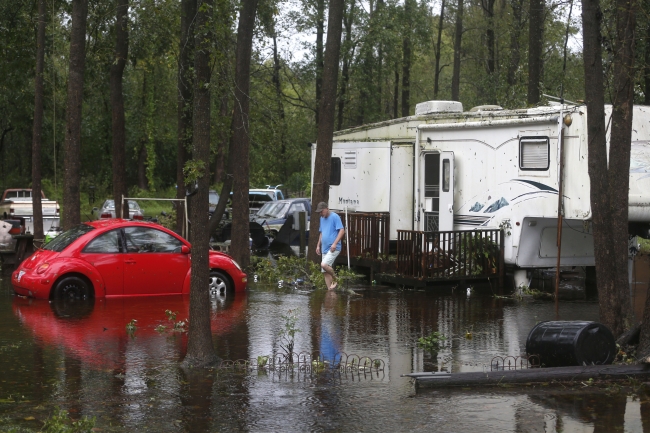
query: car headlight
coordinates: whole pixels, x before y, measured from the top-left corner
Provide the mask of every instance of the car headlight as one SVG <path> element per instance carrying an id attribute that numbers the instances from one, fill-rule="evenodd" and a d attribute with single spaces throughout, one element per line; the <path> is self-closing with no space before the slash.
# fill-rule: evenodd
<path id="1" fill-rule="evenodd" d="M 50 266 L 49 263 L 42 263 L 37 269 L 36 273 L 39 274 L 43 274 L 49 267 Z"/>
<path id="2" fill-rule="evenodd" d="M 241 271 L 242 271 L 242 269 L 238 263 L 233 259 L 231 258 L 232 263 Z"/>

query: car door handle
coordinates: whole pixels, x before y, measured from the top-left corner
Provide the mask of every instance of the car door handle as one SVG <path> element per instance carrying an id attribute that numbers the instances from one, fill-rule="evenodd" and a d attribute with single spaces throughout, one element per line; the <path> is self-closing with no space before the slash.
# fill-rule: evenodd
<path id="1" fill-rule="evenodd" d="M 125 262 L 123 263 L 128 264 L 134 264 L 137 262 L 134 260 L 125 260 Z"/>

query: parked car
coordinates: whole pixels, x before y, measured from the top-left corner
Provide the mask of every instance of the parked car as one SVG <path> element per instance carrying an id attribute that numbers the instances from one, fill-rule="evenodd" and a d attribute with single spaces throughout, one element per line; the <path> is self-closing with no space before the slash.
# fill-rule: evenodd
<path id="1" fill-rule="evenodd" d="M 208 200 L 209 198 L 209 214 L 211 217 L 214 212 L 219 201 L 220 196 L 219 195 L 215 190 L 210 190 Z"/>
<path id="2" fill-rule="evenodd" d="M 190 287 L 191 245 L 174 232 L 154 223 L 119 219 L 105 219 L 80 224 L 59 235 L 21 263 L 12 275 L 12 284 L 15 292 L 20 295 L 44 299 L 78 299 L 119 296 L 174 294 L 187 294 Z M 245 290 L 247 282 L 246 275 L 231 257 L 223 253 L 210 251 L 209 256 L 210 273 L 209 286 L 212 293 L 225 293 Z"/>
<path id="3" fill-rule="evenodd" d="M 24 226 L 21 226 L 21 220 L 0 220 L 0 251 L 15 251 L 16 245 L 16 239 L 12 236 L 16 235 L 24 234 Z"/>
<path id="4" fill-rule="evenodd" d="M 277 188 L 282 185 L 279 185 L 272 187 L 269 185 L 264 189 L 249 189 L 249 207 L 251 215 L 255 215 L 263 205 L 269 202 L 273 201 L 282 200 L 285 198 L 281 190 Z"/>
<path id="5" fill-rule="evenodd" d="M 287 217 L 295 212 L 303 211 L 307 212 L 307 221 L 310 221 L 311 205 L 311 201 L 307 198 L 296 198 L 269 202 L 262 206 L 254 217 L 254 221 L 261 225 L 274 238 L 286 221 Z"/>
<path id="6" fill-rule="evenodd" d="M 21 220 L 25 231 L 34 233 L 32 190 L 29 188 L 12 188 L 5 190 L 0 201 L 0 217 L 4 220 Z M 58 203 L 54 200 L 47 199 L 43 191 L 41 191 L 41 202 L 43 229 L 46 233 L 53 226 L 59 226 L 60 219 L 59 214 L 60 209 Z"/>
<path id="7" fill-rule="evenodd" d="M 116 218 L 115 207 L 114 200 L 110 199 L 106 199 L 101 208 L 96 208 L 95 206 L 92 210 L 92 213 L 95 219 L 101 219 Z M 132 200 L 128 200 L 129 214 L 129 219 L 140 220 L 144 220 L 144 214 L 137 202 Z"/>
<path id="8" fill-rule="evenodd" d="M 262 206 L 270 202 L 274 202 L 278 200 L 283 200 L 284 196 L 281 190 L 277 189 L 281 184 L 273 188 L 267 185 L 267 189 L 249 189 L 249 211 L 251 222 Z M 228 207 L 228 211 L 231 212 L 232 208 L 232 200 L 233 192 L 231 192 Z"/>

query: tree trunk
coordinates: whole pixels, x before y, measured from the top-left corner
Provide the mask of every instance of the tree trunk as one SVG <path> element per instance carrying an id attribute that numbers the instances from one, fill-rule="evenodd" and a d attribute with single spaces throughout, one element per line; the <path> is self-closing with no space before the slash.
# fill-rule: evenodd
<path id="1" fill-rule="evenodd" d="M 325 0 L 316 0 L 316 4 L 317 8 L 316 13 L 317 24 L 316 33 L 316 98 L 315 123 L 319 125 L 319 116 L 320 102 L 322 93 L 323 55 L 324 24 Z"/>
<path id="2" fill-rule="evenodd" d="M 320 115 L 319 119 L 317 145 L 312 191 L 312 203 L 329 202 L 329 191 L 331 164 L 331 157 L 335 117 L 335 110 L 341 40 L 344 0 L 330 0 L 328 19 L 327 46 L 325 54 L 323 76 L 323 92 L 320 104 Z M 315 235 L 310 236 L 308 254 L 310 260 L 317 262 L 319 257 L 316 253 L 316 246 L 319 238 L 316 234 L 319 230 L 320 220 L 319 215 L 315 212 L 316 206 L 312 206 L 314 210 L 310 222 L 310 232 Z"/>
<path id="3" fill-rule="evenodd" d="M 214 350 L 210 325 L 209 271 L 208 195 L 210 180 L 209 160 L 210 156 L 210 37 L 205 36 L 209 31 L 212 0 L 200 0 L 197 6 L 195 41 L 194 69 L 195 73 L 193 109 L 193 160 L 197 167 L 203 167 L 194 174 L 198 186 L 196 194 L 191 197 L 190 216 L 191 226 L 192 252 L 189 323 L 187 353 L 183 361 L 184 367 L 202 366 L 215 363 L 218 359 Z"/>
<path id="4" fill-rule="evenodd" d="M 116 35 L 115 58 L 111 65 L 110 80 L 112 115 L 112 171 L 113 193 L 116 217 L 129 218 L 128 204 L 125 202 L 122 209 L 122 197 L 127 195 L 126 177 L 125 120 L 123 90 L 122 80 L 128 54 L 128 0 L 117 0 L 115 31 Z"/>
<path id="5" fill-rule="evenodd" d="M 614 82 L 610 145 L 608 164 L 610 207 L 611 216 L 609 258 L 616 271 L 613 284 L 617 301 L 613 306 L 600 303 L 601 318 L 605 309 L 611 314 L 613 309 L 615 322 L 610 326 L 617 336 L 634 325 L 629 290 L 628 267 L 629 241 L 628 226 L 630 161 L 635 77 L 635 47 L 637 0 L 616 0 L 616 34 L 614 60 Z"/>
<path id="6" fill-rule="evenodd" d="M 341 84 L 340 97 L 338 103 L 338 117 L 336 130 L 341 130 L 343 125 L 343 116 L 345 105 L 345 97 L 349 80 L 349 65 L 351 60 L 354 56 L 354 48 L 352 45 L 352 24 L 354 13 L 355 0 L 351 0 L 350 9 L 348 13 L 344 18 L 345 34 L 345 38 L 344 49 L 346 50 L 344 55 L 341 80 L 342 80 Z M 380 78 L 377 82 L 381 82 Z"/>
<path id="7" fill-rule="evenodd" d="M 219 133 L 220 138 L 217 146 L 215 164 L 214 183 L 217 184 L 224 181 L 225 171 L 225 161 L 226 149 L 228 149 L 229 141 L 229 135 L 228 131 L 225 127 L 221 127 Z M 222 119 L 228 117 L 228 93 L 221 96 L 219 115 Z"/>
<path id="8" fill-rule="evenodd" d="M 399 69 L 396 63 L 394 73 L 394 78 L 393 101 L 393 119 L 398 118 L 399 114 Z"/>
<path id="9" fill-rule="evenodd" d="M 461 46 L 463 30 L 463 25 L 462 21 L 463 17 L 463 0 L 458 0 L 455 28 L 454 41 L 454 55 L 453 70 L 451 92 L 451 99 L 455 101 L 459 101 L 460 74 L 461 58 Z"/>
<path id="10" fill-rule="evenodd" d="M 494 74 L 495 70 L 495 43 L 494 20 L 494 6 L 495 0 L 485 0 L 482 2 L 484 5 L 484 10 L 487 20 L 486 41 L 488 56 L 486 64 L 486 72 L 490 75 Z"/>
<path id="11" fill-rule="evenodd" d="M 442 31 L 444 20 L 444 16 L 445 0 L 442 0 L 441 4 L 441 8 L 438 26 L 438 32 L 436 45 L 435 58 L 434 83 L 434 99 L 438 100 L 439 82 L 440 68 L 441 46 Z"/>
<path id="12" fill-rule="evenodd" d="M 588 114 L 588 169 L 591 185 L 591 199 L 595 258 L 601 322 L 610 328 L 615 336 L 624 332 L 630 309 L 629 300 L 623 301 L 622 292 L 628 292 L 627 275 L 627 193 L 621 195 L 619 191 L 627 191 L 627 184 L 629 177 L 629 151 L 630 135 L 627 136 L 627 166 L 624 161 L 625 157 L 615 156 L 614 146 L 624 153 L 622 137 L 616 138 L 613 130 L 610 166 L 608 171 L 604 106 L 604 83 L 601 52 L 602 40 L 600 29 L 602 15 L 598 0 L 582 0 L 583 48 L 585 75 L 585 91 Z M 616 215 L 625 214 L 624 219 L 618 222 L 614 220 L 614 200 L 616 195 L 624 197 L 624 209 L 616 210 Z M 617 134 L 623 133 L 620 119 Z M 625 190 L 611 188 L 620 188 L 624 182 Z M 631 106 L 628 120 L 631 122 Z M 626 275 L 621 281 L 619 275 Z M 622 239 L 616 240 L 623 232 Z M 614 55 L 623 55 L 623 51 Z M 619 105 L 623 101 L 618 101 L 615 105 Z M 625 248 L 620 247 L 625 241 Z M 626 177 L 625 182 L 620 177 Z"/>
<path id="13" fill-rule="evenodd" d="M 646 31 L 645 43 L 644 62 L 644 105 L 650 105 L 650 20 L 648 20 Z"/>
<path id="14" fill-rule="evenodd" d="M 288 178 L 287 161 L 286 152 L 287 144 L 286 131 L 287 131 L 283 101 L 283 93 L 280 78 L 280 73 L 281 67 L 277 44 L 277 36 L 274 28 L 273 33 L 273 59 L 274 63 L 272 80 L 275 88 L 277 102 L 279 139 L 280 143 L 279 168 L 284 179 Z"/>
<path id="15" fill-rule="evenodd" d="M 209 221 L 209 234 L 212 235 L 217 229 L 226 209 L 234 183 L 234 177 L 233 172 L 234 164 L 233 157 L 234 153 L 233 146 L 233 139 L 232 135 L 229 141 L 229 150 L 228 152 L 226 168 L 224 172 L 222 189 L 221 189 L 219 201 Z M 231 131 L 234 131 L 234 117 L 231 122 Z"/>
<path id="16" fill-rule="evenodd" d="M 542 57 L 544 18 L 544 0 L 530 0 L 529 9 L 529 48 L 528 71 L 528 90 L 527 101 L 528 105 L 534 105 L 540 103 L 540 88 L 542 65 Z"/>
<path id="17" fill-rule="evenodd" d="M 192 143 L 192 101 L 193 85 L 191 68 L 192 64 L 191 60 L 194 49 L 193 24 L 196 13 L 196 0 L 181 0 L 181 34 L 179 44 L 179 58 L 177 80 L 177 144 L 176 199 L 185 199 L 185 181 L 183 169 L 188 157 L 187 153 Z M 185 210 L 182 202 L 177 202 L 176 211 L 176 231 L 182 234 L 185 224 Z"/>
<path id="18" fill-rule="evenodd" d="M 235 106 L 233 117 L 233 145 L 231 149 L 234 175 L 233 192 L 231 254 L 236 261 L 244 268 L 248 267 L 250 260 L 249 237 L 249 203 L 248 199 L 249 183 L 249 149 L 250 145 L 249 126 L 249 108 L 250 68 L 253 33 L 258 0 L 243 0 L 241 6 L 237 38 L 235 84 L 234 94 Z"/>
<path id="19" fill-rule="evenodd" d="M 511 4 L 513 16 L 513 19 L 510 31 L 510 59 L 507 72 L 507 83 L 511 86 L 516 85 L 516 73 L 519 67 L 521 57 L 520 48 L 520 42 L 522 22 L 523 0 L 511 0 Z"/>
<path id="20" fill-rule="evenodd" d="M 41 147 L 44 105 L 43 79 L 45 47 L 46 11 L 45 0 L 39 0 L 38 5 L 38 19 L 35 81 L 35 87 L 34 91 L 35 95 L 33 128 L 32 147 L 32 199 L 33 207 L 34 241 L 40 243 L 44 238 L 44 233 L 41 194 L 42 187 L 41 182 Z"/>
<path id="21" fill-rule="evenodd" d="M 404 12 L 407 22 L 405 26 L 405 34 L 403 39 L 402 56 L 403 54 L 402 74 L 401 116 L 404 117 L 408 116 L 410 111 L 410 80 L 411 58 L 411 35 L 412 31 L 411 24 L 413 19 L 411 15 L 413 14 L 412 0 L 405 0 L 404 7 Z"/>
<path id="22" fill-rule="evenodd" d="M 64 163 L 63 219 L 62 226 L 65 231 L 81 222 L 80 205 L 80 178 L 81 130 L 83 91 L 85 64 L 85 46 L 86 24 L 88 12 L 88 0 L 73 0 L 72 8 L 70 40 L 70 55 L 68 79 Z"/>

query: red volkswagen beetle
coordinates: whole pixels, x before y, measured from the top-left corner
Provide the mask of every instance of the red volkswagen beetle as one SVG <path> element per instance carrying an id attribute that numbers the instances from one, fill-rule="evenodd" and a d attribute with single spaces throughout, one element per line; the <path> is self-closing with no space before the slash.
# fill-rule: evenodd
<path id="1" fill-rule="evenodd" d="M 155 223 L 117 219 L 109 219 L 83 223 L 61 234 L 22 262 L 12 275 L 12 284 L 16 294 L 45 299 L 82 299 L 90 297 L 185 294 L 189 292 L 190 282 L 191 248 L 188 242 L 173 232 Z M 209 288 L 212 293 L 225 293 L 245 290 L 247 282 L 247 276 L 230 256 L 210 250 L 209 259 L 210 271 Z"/>

